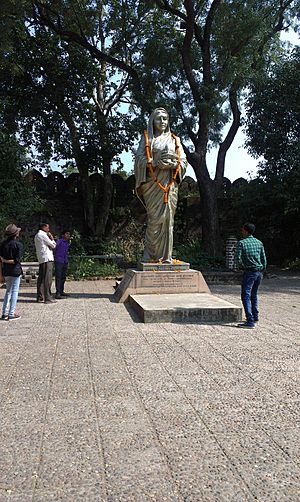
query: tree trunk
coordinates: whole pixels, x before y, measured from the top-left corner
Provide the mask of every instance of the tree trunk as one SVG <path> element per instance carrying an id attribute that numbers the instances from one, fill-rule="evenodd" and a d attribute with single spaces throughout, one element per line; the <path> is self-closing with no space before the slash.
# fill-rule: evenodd
<path id="1" fill-rule="evenodd" d="M 77 129 L 77 127 L 70 110 L 64 101 L 60 101 L 57 106 L 62 117 L 69 129 L 71 138 L 73 156 L 80 175 L 81 186 L 85 225 L 86 225 L 86 233 L 93 234 L 95 231 L 94 204 L 92 188 L 89 177 L 89 174 L 87 164 L 85 157 L 85 153 L 82 149 L 80 143 L 80 135 Z"/>
<path id="2" fill-rule="evenodd" d="M 198 180 L 198 184 L 200 193 L 200 198 L 202 222 L 202 239 L 203 249 L 212 257 L 220 256 L 221 252 L 219 222 L 219 216 L 217 194 L 215 182 L 212 180 L 207 181 L 209 182 L 200 185 Z"/>
<path id="3" fill-rule="evenodd" d="M 86 229 L 85 233 L 87 233 L 91 235 L 94 234 L 95 230 L 94 204 L 92 188 L 89 177 L 89 174 L 87 170 L 79 167 L 77 162 L 77 166 L 80 174 L 81 187 L 82 191 L 82 198 L 83 204 L 84 218 Z"/>
<path id="4" fill-rule="evenodd" d="M 193 168 L 196 175 L 200 196 L 201 217 L 202 225 L 202 242 L 203 248 L 211 257 L 219 256 L 221 248 L 220 243 L 219 221 L 218 200 L 218 184 L 210 178 L 206 165 L 205 154 L 205 148 L 202 154 L 188 154 L 188 160 Z"/>
<path id="5" fill-rule="evenodd" d="M 104 237 L 109 215 L 113 192 L 113 187 L 111 173 L 111 159 L 103 159 L 103 172 L 104 180 L 103 195 L 100 206 L 99 210 L 99 214 L 96 216 L 95 214 L 96 223 L 96 233 L 97 237 Z"/>

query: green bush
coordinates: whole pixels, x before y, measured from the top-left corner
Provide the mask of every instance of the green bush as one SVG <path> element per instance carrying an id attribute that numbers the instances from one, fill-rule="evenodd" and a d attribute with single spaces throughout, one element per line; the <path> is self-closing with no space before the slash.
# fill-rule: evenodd
<path id="1" fill-rule="evenodd" d="M 128 222 L 125 227 L 120 231 L 116 230 L 114 235 L 107 239 L 100 239 L 96 237 L 83 237 L 76 229 L 72 233 L 71 240 L 70 255 L 75 257 L 79 256 L 83 258 L 86 255 L 100 255 L 98 254 L 114 256 L 115 255 L 122 255 L 126 267 L 137 263 L 142 257 L 144 244 L 142 235 L 143 229 L 141 230 L 139 226 L 132 223 L 133 222 Z"/>
<path id="2" fill-rule="evenodd" d="M 35 251 L 34 240 L 26 234 L 21 232 L 20 240 L 23 245 L 24 252 L 23 253 L 22 261 L 25 262 L 36 262 L 37 260 L 36 252 Z"/>
<path id="3" fill-rule="evenodd" d="M 82 257 L 75 257 L 70 260 L 68 271 L 68 277 L 77 280 L 94 277 L 114 277 L 119 276 L 121 272 L 116 264 L 104 263 L 100 263 L 94 259 Z"/>
<path id="4" fill-rule="evenodd" d="M 144 247 L 144 230 L 143 225 L 137 224 L 131 220 L 121 229 L 117 226 L 109 241 L 103 244 L 103 252 L 106 254 L 121 254 L 123 257 L 123 261 L 126 267 L 135 266 L 142 259 Z"/>
<path id="5" fill-rule="evenodd" d="M 70 255 L 82 255 L 86 254 L 86 253 L 82 240 L 82 238 L 79 232 L 75 229 L 72 231 L 71 238 Z"/>
<path id="6" fill-rule="evenodd" d="M 0 201 L 1 205 L 0 220 L 0 233 L 9 223 L 14 223 L 19 226 L 24 227 L 29 219 L 34 215 L 38 216 L 45 206 L 45 201 L 43 201 L 34 188 L 24 180 L 23 175 L 25 171 L 30 165 L 26 156 L 25 148 L 18 143 L 14 136 L 3 129 L 0 133 Z"/>
<path id="7" fill-rule="evenodd" d="M 220 256 L 221 257 L 213 257 L 209 256 L 206 252 L 201 249 L 201 242 L 197 239 L 192 240 L 188 240 L 185 244 L 177 245 L 173 252 L 173 257 L 180 260 L 190 263 L 191 267 L 198 270 L 209 269 L 220 269 L 225 267 L 225 258 Z"/>

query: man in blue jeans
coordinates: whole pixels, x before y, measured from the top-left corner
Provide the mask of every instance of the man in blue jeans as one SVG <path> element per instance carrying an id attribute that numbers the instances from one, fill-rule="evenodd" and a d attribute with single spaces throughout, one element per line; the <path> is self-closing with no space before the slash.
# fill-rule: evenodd
<path id="1" fill-rule="evenodd" d="M 55 273 L 56 294 L 55 297 L 57 299 L 61 299 L 68 296 L 64 291 L 64 286 L 66 278 L 69 259 L 68 256 L 70 244 L 70 233 L 67 229 L 62 232 L 62 237 L 56 243 L 56 247 L 54 251 Z"/>
<path id="2" fill-rule="evenodd" d="M 3 274 L 5 278 L 6 287 L 6 291 L 3 302 L 2 313 L 1 320 L 17 320 L 21 318 L 21 316 L 15 312 L 22 273 L 21 260 L 23 252 L 23 245 L 18 241 L 19 235 L 21 229 L 14 224 L 11 224 L 6 227 L 5 232 L 6 239 L 0 245 L 0 259 L 3 263 Z"/>
<path id="3" fill-rule="evenodd" d="M 246 322 L 238 324 L 238 327 L 249 329 L 253 329 L 258 321 L 258 303 L 257 292 L 262 279 L 263 273 L 267 265 L 266 257 L 263 245 L 261 241 L 253 237 L 255 230 L 255 225 L 251 223 L 245 223 L 242 228 L 243 239 L 238 242 L 235 255 L 235 262 L 238 268 L 244 270 L 241 288 L 241 297 L 246 317 Z"/>

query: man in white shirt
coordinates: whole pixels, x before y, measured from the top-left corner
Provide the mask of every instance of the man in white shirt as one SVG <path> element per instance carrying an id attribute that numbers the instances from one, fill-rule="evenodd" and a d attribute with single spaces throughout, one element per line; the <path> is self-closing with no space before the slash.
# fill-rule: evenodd
<path id="1" fill-rule="evenodd" d="M 55 303 L 51 296 L 51 288 L 53 268 L 54 259 L 53 250 L 56 246 L 56 243 L 52 235 L 49 230 L 49 224 L 44 223 L 39 226 L 39 231 L 35 236 L 34 240 L 39 266 L 39 272 L 37 284 L 37 302 L 51 303 Z"/>

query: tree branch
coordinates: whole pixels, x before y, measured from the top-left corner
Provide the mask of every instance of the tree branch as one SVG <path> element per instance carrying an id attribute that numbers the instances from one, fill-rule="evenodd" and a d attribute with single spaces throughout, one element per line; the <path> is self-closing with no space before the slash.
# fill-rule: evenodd
<path id="1" fill-rule="evenodd" d="M 186 76 L 189 83 L 196 107 L 199 113 L 200 113 L 201 94 L 200 94 L 198 85 L 194 77 L 192 64 L 191 57 L 191 48 L 194 32 L 194 19 L 193 2 L 190 0 L 185 0 L 184 2 L 186 9 L 187 13 L 186 24 L 186 29 L 184 38 L 181 50 L 183 65 Z"/>
<path id="2" fill-rule="evenodd" d="M 279 2 L 279 7 L 275 17 L 275 23 L 262 39 L 260 44 L 257 49 L 257 54 L 262 55 L 265 47 L 267 43 L 271 40 L 274 35 L 284 29 L 284 15 L 286 10 L 293 2 L 293 0 L 289 0 L 285 1 L 281 0 Z M 254 55 L 252 66 L 252 69 L 256 67 L 257 62 Z"/>
<path id="3" fill-rule="evenodd" d="M 129 79 L 129 78 L 128 74 L 125 80 L 112 95 L 105 105 L 105 108 L 108 114 L 115 105 L 120 102 L 121 98 L 123 95 L 127 87 Z"/>
<path id="4" fill-rule="evenodd" d="M 203 65 L 203 78 L 204 84 L 206 88 L 212 83 L 211 68 L 210 42 L 211 33 L 212 29 L 212 24 L 217 10 L 222 0 L 213 0 L 207 16 L 204 28 L 203 37 L 202 49 Z"/>
<path id="5" fill-rule="evenodd" d="M 105 61 L 112 66 L 120 69 L 130 75 L 140 88 L 140 82 L 138 74 L 136 70 L 126 63 L 102 51 L 92 44 L 88 40 L 83 34 L 79 34 L 71 30 L 66 30 L 61 26 L 61 22 L 58 14 L 51 10 L 43 4 L 41 4 L 35 0 L 33 3 L 38 12 L 36 19 L 38 23 L 47 26 L 64 40 L 68 42 L 73 42 L 88 50 L 91 55 L 92 56 L 99 61 Z M 47 14 L 48 11 L 55 15 L 57 19 L 57 23 L 53 22 Z"/>
<path id="6" fill-rule="evenodd" d="M 232 85 L 232 86 L 229 92 L 229 100 L 232 113 L 233 117 L 232 123 L 228 132 L 225 138 L 219 147 L 217 161 L 215 178 L 217 189 L 221 186 L 223 179 L 224 175 L 225 163 L 226 154 L 232 143 L 240 126 L 240 119 L 241 113 L 238 106 L 237 92 L 238 88 L 238 83 L 236 80 Z"/>
<path id="7" fill-rule="evenodd" d="M 154 4 L 155 3 L 161 10 L 164 10 L 172 14 L 173 14 L 184 21 L 186 21 L 186 17 L 185 14 L 178 9 L 170 5 L 171 4 L 167 1 L 169 0 L 155 0 Z"/>

